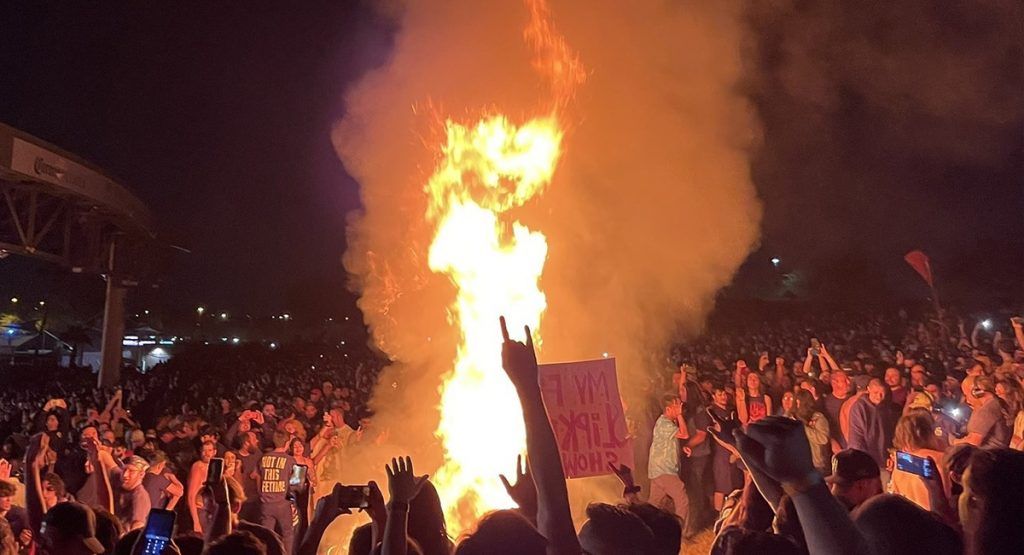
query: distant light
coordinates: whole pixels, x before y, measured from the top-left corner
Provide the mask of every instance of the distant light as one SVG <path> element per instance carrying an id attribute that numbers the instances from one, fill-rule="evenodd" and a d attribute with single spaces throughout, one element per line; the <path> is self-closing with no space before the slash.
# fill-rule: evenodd
<path id="1" fill-rule="evenodd" d="M 223 342 L 227 342 L 228 340 L 228 338 L 226 337 L 222 337 L 221 340 Z"/>
<path id="2" fill-rule="evenodd" d="M 11 328 L 8 328 L 5 332 L 6 335 L 11 336 L 15 334 L 15 330 Z"/>
<path id="3" fill-rule="evenodd" d="M 777 267 L 781 264 L 781 259 L 777 257 L 774 257 L 770 260 L 773 265 L 773 266 Z"/>
<path id="4" fill-rule="evenodd" d="M 270 344 L 270 348 L 272 349 L 276 349 L 277 347 L 277 343 L 275 342 L 271 342 Z"/>
<path id="5" fill-rule="evenodd" d="M 40 300 L 38 304 L 40 305 L 38 306 L 45 306 L 45 301 Z"/>
<path id="6" fill-rule="evenodd" d="M 157 347 L 150 352 L 150 356 L 159 357 L 164 357 L 168 356 L 168 354 L 163 348 Z"/>
<path id="7" fill-rule="evenodd" d="M 339 343 L 342 345 L 346 345 L 346 341 L 343 340 Z M 429 341 L 429 338 L 428 339 Z"/>
<path id="8" fill-rule="evenodd" d="M 287 313 L 286 313 L 282 315 L 282 318 L 287 321 L 291 319 L 291 315 Z"/>
<path id="9" fill-rule="evenodd" d="M 349 317 L 346 316 L 344 319 L 345 321 L 349 321 Z"/>
<path id="10" fill-rule="evenodd" d="M 147 308 L 145 311 L 144 309 L 144 314 L 149 315 L 150 312 Z"/>
<path id="11" fill-rule="evenodd" d="M 609 357 L 609 353 L 605 352 L 603 353 L 602 354 L 603 358 L 607 358 Z"/>
<path id="12" fill-rule="evenodd" d="M 197 307 L 196 311 L 200 316 L 204 314 L 205 310 L 206 310 L 205 307 L 200 306 L 198 307 Z"/>
<path id="13" fill-rule="evenodd" d="M 992 323 L 991 319 L 987 319 L 982 322 L 982 326 L 987 330 L 992 328 Z"/>
<path id="14" fill-rule="evenodd" d="M 222 312 L 220 315 L 220 319 L 222 320 L 226 320 L 228 319 L 228 315 L 226 312 Z"/>
<path id="15" fill-rule="evenodd" d="M 241 340 L 237 337 L 235 337 L 231 340 L 233 344 L 238 344 L 240 341 Z"/>
<path id="16" fill-rule="evenodd" d="M 12 297 L 10 300 L 11 303 L 15 304 L 19 302 L 19 299 L 16 297 Z"/>

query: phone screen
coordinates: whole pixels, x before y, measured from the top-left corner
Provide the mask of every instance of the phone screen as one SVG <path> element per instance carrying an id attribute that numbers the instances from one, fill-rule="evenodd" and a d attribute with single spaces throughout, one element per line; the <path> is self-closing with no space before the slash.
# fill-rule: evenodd
<path id="1" fill-rule="evenodd" d="M 222 477 L 224 461 L 223 458 L 212 458 L 209 463 L 206 484 L 215 484 L 220 483 Z"/>
<path id="2" fill-rule="evenodd" d="M 903 451 L 897 451 L 896 458 L 896 463 L 897 469 L 930 479 L 936 475 L 936 470 L 928 459 L 916 456 Z"/>
<path id="3" fill-rule="evenodd" d="M 292 486 L 298 486 L 303 484 L 306 477 L 307 467 L 304 465 L 298 464 L 293 465 L 293 470 L 288 483 Z"/>
<path id="4" fill-rule="evenodd" d="M 142 555 L 162 555 L 167 544 L 170 541 L 174 534 L 175 519 L 176 513 L 172 511 L 160 509 L 152 509 L 149 514 L 144 531 L 140 539 L 143 543 Z"/>
<path id="5" fill-rule="evenodd" d="M 342 486 L 337 489 L 339 507 L 346 508 L 364 508 L 368 507 L 369 485 L 357 485 L 355 486 Z"/>

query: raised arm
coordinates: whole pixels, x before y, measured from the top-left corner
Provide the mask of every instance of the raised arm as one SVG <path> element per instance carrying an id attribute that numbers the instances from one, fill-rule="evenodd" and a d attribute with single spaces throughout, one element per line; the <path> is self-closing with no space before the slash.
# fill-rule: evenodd
<path id="1" fill-rule="evenodd" d="M 1017 349 L 1024 349 L 1024 319 L 1020 319 L 1020 317 L 1016 317 L 1011 319 L 1011 324 L 1013 328 L 1014 332 L 1014 336 L 1017 344 Z"/>
<path id="2" fill-rule="evenodd" d="M 407 456 L 404 458 L 392 459 L 391 466 L 385 465 L 389 483 L 390 496 L 381 555 L 406 555 L 408 543 L 407 529 L 408 523 L 409 503 L 419 493 L 428 478 L 427 474 L 418 478 L 414 475 L 411 458 Z"/>
<path id="3" fill-rule="evenodd" d="M 504 369 L 517 391 L 522 407 L 525 426 L 528 457 L 538 493 L 538 530 L 549 542 L 547 552 L 551 555 L 578 555 L 581 551 L 570 513 L 566 483 L 556 440 L 542 400 L 539 382 L 539 371 L 529 326 L 525 327 L 526 344 L 510 340 L 504 317 L 499 322 L 503 336 L 502 360 Z"/>
<path id="4" fill-rule="evenodd" d="M 184 494 L 184 486 L 172 472 L 167 472 L 163 475 L 168 479 L 170 483 L 163 491 L 168 494 L 169 498 L 165 508 L 167 510 L 173 510 Z"/>
<path id="5" fill-rule="evenodd" d="M 824 344 L 822 344 L 820 350 L 821 356 L 828 365 L 829 368 L 833 371 L 841 369 L 838 365 L 835 360 L 826 348 Z"/>
<path id="6" fill-rule="evenodd" d="M 809 446 L 802 424 L 794 420 L 780 417 L 769 417 L 748 426 L 746 432 L 735 430 L 738 447 L 747 465 L 756 467 L 780 483 L 795 504 L 809 552 L 817 554 L 853 555 L 868 552 L 867 544 L 856 528 L 847 511 L 830 493 L 822 477 L 813 467 Z"/>
<path id="7" fill-rule="evenodd" d="M 89 462 L 93 465 L 94 471 L 89 479 L 94 480 L 98 497 L 104 508 L 108 511 L 114 513 L 113 493 L 110 481 L 110 472 L 116 465 L 109 453 L 102 452 L 97 439 L 93 438 L 87 438 L 84 443 L 88 456 Z"/>

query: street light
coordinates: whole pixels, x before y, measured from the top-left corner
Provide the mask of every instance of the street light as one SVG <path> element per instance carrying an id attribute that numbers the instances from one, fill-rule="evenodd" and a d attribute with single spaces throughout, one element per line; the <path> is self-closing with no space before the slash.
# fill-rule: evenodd
<path id="1" fill-rule="evenodd" d="M 772 265 L 777 268 L 780 264 L 781 263 L 781 259 L 777 257 L 773 257 L 770 261 L 771 261 Z"/>
<path id="2" fill-rule="evenodd" d="M 11 303 L 13 304 L 17 304 L 19 300 L 17 297 L 12 297 L 10 300 Z"/>
<path id="3" fill-rule="evenodd" d="M 198 307 L 197 307 L 196 311 L 199 316 L 202 316 L 206 310 L 205 307 L 200 306 Z"/>
<path id="4" fill-rule="evenodd" d="M 220 319 L 222 320 L 226 320 L 228 319 L 228 315 L 226 312 L 222 312 L 220 315 Z"/>

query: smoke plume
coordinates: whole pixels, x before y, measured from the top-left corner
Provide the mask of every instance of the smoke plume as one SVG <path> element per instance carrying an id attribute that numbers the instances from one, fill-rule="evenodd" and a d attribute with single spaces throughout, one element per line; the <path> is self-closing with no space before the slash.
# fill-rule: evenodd
<path id="1" fill-rule="evenodd" d="M 528 226 L 547 235 L 550 250 L 541 283 L 549 304 L 542 325 L 541 362 L 597 358 L 608 352 L 618 360 L 620 386 L 629 399 L 639 399 L 652 373 L 665 370 L 664 346 L 681 332 L 697 332 L 714 300 L 757 241 L 761 210 L 750 178 L 748 156 L 758 133 L 751 110 L 736 87 L 741 75 L 741 16 L 738 2 L 590 1 L 550 1 L 553 20 L 589 73 L 566 112 L 565 152 L 548 191 L 515 214 Z M 427 470 L 440 459 L 433 431 L 437 424 L 438 385 L 454 359 L 457 338 L 448 318 L 454 291 L 446 277 L 430 273 L 426 257 L 433 230 L 425 218 L 424 182 L 434 169 L 443 118 L 469 121 L 499 111 L 514 119 L 532 116 L 547 100 L 546 82 L 533 70 L 522 32 L 529 14 L 520 1 L 458 1 L 412 2 L 397 11 L 400 25 L 390 62 L 365 76 L 346 96 L 346 115 L 335 128 L 333 142 L 349 173 L 360 183 L 363 210 L 351 218 L 345 263 L 376 346 L 395 362 L 385 372 L 375 394 L 376 421 L 389 429 L 391 448 L 421 457 Z"/>

